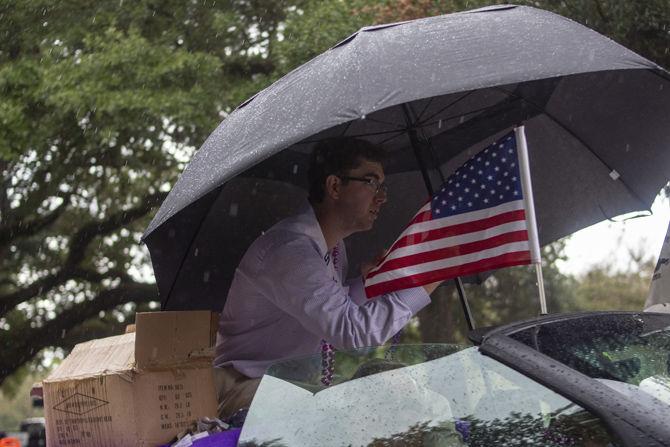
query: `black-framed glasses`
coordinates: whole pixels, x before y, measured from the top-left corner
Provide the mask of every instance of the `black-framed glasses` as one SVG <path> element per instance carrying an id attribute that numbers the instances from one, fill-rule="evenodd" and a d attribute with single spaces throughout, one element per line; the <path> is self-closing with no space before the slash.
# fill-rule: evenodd
<path id="1" fill-rule="evenodd" d="M 342 176 L 338 175 L 339 179 L 346 180 L 362 182 L 374 190 L 375 195 L 382 193 L 386 195 L 388 194 L 388 188 L 385 183 L 381 183 L 376 179 L 372 177 L 362 177 Z"/>

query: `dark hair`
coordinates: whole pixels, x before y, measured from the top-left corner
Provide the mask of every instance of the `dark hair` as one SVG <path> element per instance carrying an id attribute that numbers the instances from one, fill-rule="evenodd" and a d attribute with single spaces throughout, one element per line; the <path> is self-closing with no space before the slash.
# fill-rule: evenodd
<path id="1" fill-rule="evenodd" d="M 325 180 L 330 175 L 347 175 L 349 171 L 358 167 L 364 160 L 382 163 L 385 157 L 384 151 L 378 146 L 365 140 L 348 137 L 339 137 L 320 141 L 312 152 L 308 173 L 309 191 L 309 200 L 313 203 L 319 203 L 323 201 L 325 194 Z"/>

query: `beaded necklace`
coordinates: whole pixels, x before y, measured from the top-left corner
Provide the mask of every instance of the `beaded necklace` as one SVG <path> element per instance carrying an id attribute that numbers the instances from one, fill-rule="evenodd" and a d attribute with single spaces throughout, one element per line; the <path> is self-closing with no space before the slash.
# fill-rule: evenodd
<path id="1" fill-rule="evenodd" d="M 323 338 L 321 341 L 321 364 L 322 368 L 321 373 L 322 374 L 321 381 L 322 384 L 327 387 L 331 385 L 334 371 L 334 347 Z M 339 249 L 338 245 L 335 245 L 332 251 L 332 256 L 333 268 L 336 275 L 338 275 L 339 253 Z M 326 262 L 328 258 L 328 254 L 326 254 Z"/>
<path id="2" fill-rule="evenodd" d="M 334 372 L 334 358 L 335 354 L 333 345 L 322 339 L 321 342 L 321 383 L 327 387 L 331 386 Z M 403 333 L 402 329 L 391 338 L 391 345 L 385 354 L 385 360 L 393 360 L 395 351 Z M 338 268 L 339 247 L 336 244 L 332 251 L 332 257 L 333 267 L 336 275 L 339 275 Z M 329 254 L 327 252 L 325 259 L 328 263 Z"/>

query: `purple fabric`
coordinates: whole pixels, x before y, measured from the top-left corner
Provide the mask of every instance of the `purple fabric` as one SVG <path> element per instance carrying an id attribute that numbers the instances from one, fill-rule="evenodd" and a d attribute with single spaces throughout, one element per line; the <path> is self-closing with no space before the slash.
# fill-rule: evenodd
<path id="1" fill-rule="evenodd" d="M 222 432 L 213 434 L 209 436 L 195 441 L 191 446 L 198 447 L 236 447 L 241 433 L 241 428 L 233 428 Z"/>
<path id="2" fill-rule="evenodd" d="M 193 442 L 191 446 L 200 447 L 236 447 L 241 433 L 241 428 L 232 428 L 222 432 L 212 434 L 204 438 L 199 439 Z M 165 444 L 159 447 L 169 447 L 173 444 Z"/>

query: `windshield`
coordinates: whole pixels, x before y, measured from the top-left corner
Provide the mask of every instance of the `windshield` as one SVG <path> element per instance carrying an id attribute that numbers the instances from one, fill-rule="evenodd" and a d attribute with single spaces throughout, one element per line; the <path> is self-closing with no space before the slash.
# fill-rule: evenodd
<path id="1" fill-rule="evenodd" d="M 670 314 L 597 314 L 577 317 L 530 327 L 509 336 L 593 378 L 597 379 L 624 394 L 637 398 L 641 404 L 669 411 L 666 405 L 670 405 Z"/>
<path id="2" fill-rule="evenodd" d="M 478 348 L 458 345 L 401 345 L 391 348 L 378 348 L 336 353 L 334 383 L 331 387 L 321 386 L 319 373 L 321 360 L 319 355 L 280 363 L 270 368 L 262 380 L 246 419 L 240 439 L 241 446 L 287 446 L 300 445 L 341 446 L 424 445 L 428 446 L 551 445 L 613 445 L 617 445 L 599 420 L 565 398 L 490 358 L 481 355 Z"/>

